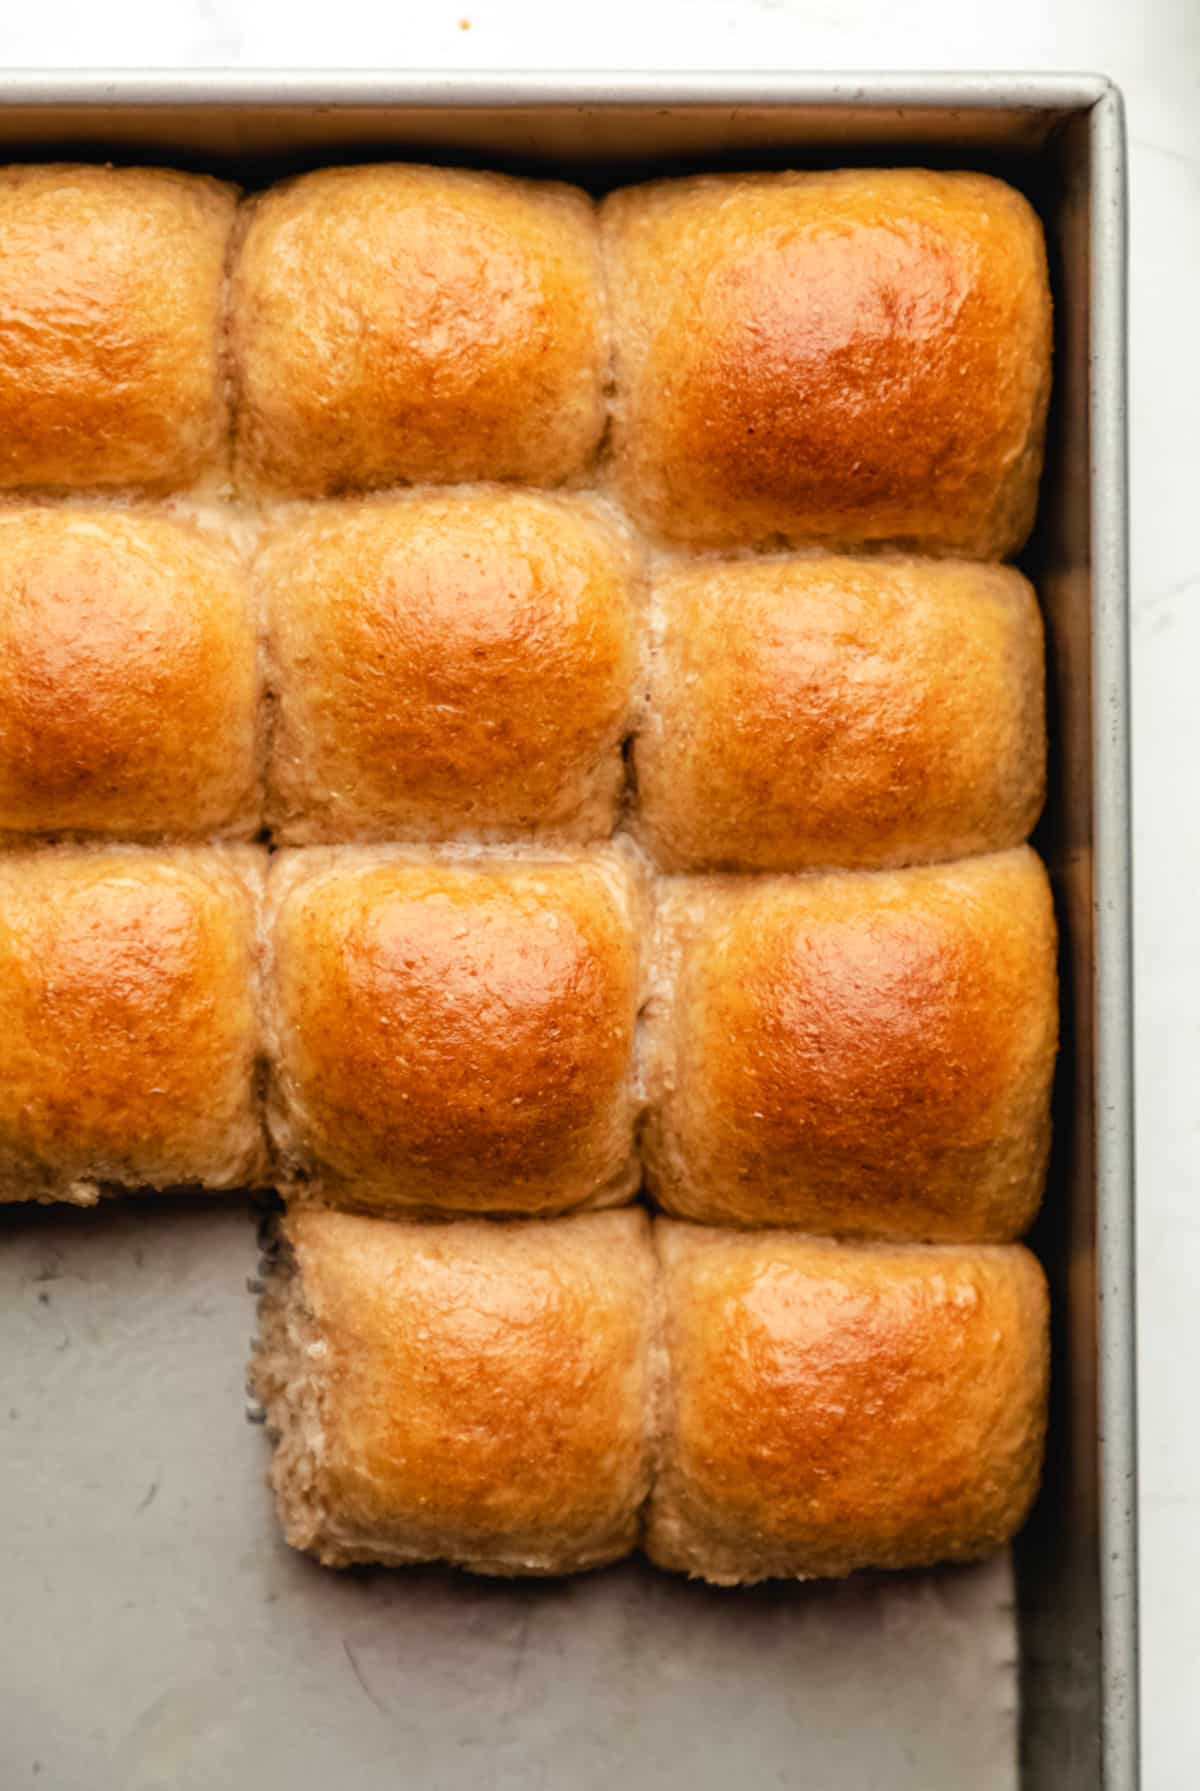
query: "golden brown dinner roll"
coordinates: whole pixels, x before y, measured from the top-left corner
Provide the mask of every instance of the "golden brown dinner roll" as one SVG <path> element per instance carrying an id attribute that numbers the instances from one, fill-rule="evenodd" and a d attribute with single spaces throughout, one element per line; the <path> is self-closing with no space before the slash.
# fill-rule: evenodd
<path id="1" fill-rule="evenodd" d="M 270 1119 L 283 1179 L 336 1204 L 376 1208 L 528 1213 L 616 1203 L 632 1196 L 640 1178 L 633 1148 L 632 1038 L 639 991 L 637 940 L 642 927 L 639 885 L 615 850 L 558 859 L 435 857 L 402 848 L 316 849 L 277 855 L 267 891 L 273 965 L 268 1011 L 274 1074 Z"/>
<path id="2" fill-rule="evenodd" d="M 826 1234 L 921 1240 L 1006 1240 L 1021 1234 L 1034 1216 L 1044 1184 L 1050 1133 L 1050 1092 L 1057 1040 L 1056 937 L 1049 883 L 1035 853 L 1022 847 L 1009 853 L 905 871 L 760 878 L 679 879 L 663 889 L 644 1047 L 649 1112 L 643 1144 L 650 1186 L 660 1204 L 679 1216 L 719 1224 L 786 1225 Z"/>
<path id="3" fill-rule="evenodd" d="M 586 1215 L 544 1223 L 407 1223 L 303 1207 L 283 1219 L 281 1247 L 260 1310 L 260 1340 L 250 1379 L 278 1442 L 271 1476 L 287 1540 L 330 1566 L 370 1560 L 393 1564 L 443 1559 L 492 1575 L 560 1573 L 599 1566 L 631 1551 L 649 1482 L 657 1355 L 650 1224 L 642 1210 Z"/>
<path id="4" fill-rule="evenodd" d="M 721 1584 L 844 1575 L 858 1568 L 903 1568 L 982 1557 L 1007 1541 L 1022 1523 L 1036 1491 L 1042 1457 L 1048 1373 L 1047 1298 L 1042 1270 L 1023 1247 L 846 1246 L 792 1232 L 745 1234 L 659 1222 L 655 1229 L 662 1268 L 669 1393 L 661 1463 L 649 1510 L 646 1550 L 655 1563 Z"/>
<path id="5" fill-rule="evenodd" d="M 292 843 L 345 839 L 513 838 L 529 834 L 587 840 L 611 834 L 623 779 L 621 740 L 627 728 L 637 659 L 639 615 L 633 555 L 625 535 L 587 502 L 493 487 L 470 491 L 321 505 L 275 528 L 259 552 L 256 577 L 268 627 L 274 716 L 268 812 L 276 837 Z"/>
<path id="6" fill-rule="evenodd" d="M 263 854 L 250 847 L 180 849 L 159 854 L 131 846 L 22 849 L 0 854 L 0 1199 L 93 1202 L 106 1185 L 237 1187 L 261 1176 L 264 1152 L 253 1086 L 259 1041 L 256 1011 L 256 920 Z"/>
<path id="7" fill-rule="evenodd" d="M 206 178 L 165 171 L 65 165 L 0 167 L 0 489 L 111 487 L 181 489 L 227 463 L 227 401 L 223 338 L 224 266 L 237 203 L 235 189 Z"/>
<path id="8" fill-rule="evenodd" d="M 1035 594 L 1016 570 L 961 562 L 821 557 L 701 563 L 668 572 L 656 582 L 648 709 L 635 750 L 641 835 L 661 866 L 674 870 L 892 866 L 1004 849 L 1026 839 L 1044 799 L 1045 753 L 1042 627 Z"/>
<path id="9" fill-rule="evenodd" d="M 876 541 L 975 558 L 1004 558 L 1021 546 L 1033 522 L 1050 378 L 1050 301 L 1042 227 L 1028 203 L 1010 187 L 985 175 L 892 169 L 809 173 L 745 173 L 663 181 L 614 193 L 603 204 L 603 227 L 616 356 L 615 455 L 619 487 L 634 515 L 660 538 L 691 547 L 812 543 L 847 547 Z"/>
<path id="10" fill-rule="evenodd" d="M 141 837 L 253 833 L 257 825 L 256 758 L 256 633 L 247 574 L 230 547 L 190 525 L 146 514 L 43 507 L 0 510 L 0 833 L 73 832 Z"/>
<path id="11" fill-rule="evenodd" d="M 607 355 L 594 208 L 582 191 L 563 185 L 450 168 L 382 165 L 325 169 L 276 186 L 254 201 L 233 279 L 232 334 L 240 387 L 236 458 L 241 485 L 254 491 L 316 496 L 401 482 L 518 479 L 553 485 L 580 471 L 592 455 L 604 427 Z"/>

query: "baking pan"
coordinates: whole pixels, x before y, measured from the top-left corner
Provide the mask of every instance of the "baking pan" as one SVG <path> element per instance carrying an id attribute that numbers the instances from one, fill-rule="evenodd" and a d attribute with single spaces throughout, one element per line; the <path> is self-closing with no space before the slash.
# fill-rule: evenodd
<path id="1" fill-rule="evenodd" d="M 1124 335 L 1124 146 L 1120 95 L 1096 76 L 232 74 L 10 74 L 0 90 L 0 145 L 6 157 L 90 156 L 210 168 L 253 186 L 292 168 L 382 153 L 565 173 L 598 189 L 657 170 L 889 162 L 989 168 L 1018 183 L 1047 224 L 1056 301 L 1056 385 L 1039 527 L 1023 563 L 1041 590 L 1048 628 L 1052 739 L 1050 802 L 1036 841 L 1051 867 L 1063 936 L 1064 1035 L 1051 1188 L 1035 1241 L 1055 1290 L 1054 1405 L 1045 1490 L 1015 1553 L 985 1567 L 721 1593 L 629 1565 L 576 1581 L 505 1586 L 434 1570 L 328 1575 L 279 1543 L 262 1480 L 267 1450 L 241 1417 L 241 1380 L 252 1325 L 253 1213 L 238 1201 L 132 1201 L 91 1213 L 8 1210 L 0 1238 L 0 1351 L 6 1443 L 0 1498 L 6 1593 L 0 1660 L 2 1782 L 76 1791 L 322 1786 L 517 1787 L 820 1785 L 856 1791 L 1133 1791 L 1138 1782 Z"/>

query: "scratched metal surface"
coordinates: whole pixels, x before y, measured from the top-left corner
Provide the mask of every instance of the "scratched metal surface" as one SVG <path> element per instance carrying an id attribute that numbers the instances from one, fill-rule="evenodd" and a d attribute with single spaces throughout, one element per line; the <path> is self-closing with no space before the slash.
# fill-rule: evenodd
<path id="1" fill-rule="evenodd" d="M 1015 1780 L 1015 1636 L 1009 1566 L 751 1593 L 712 1592 L 635 1564 L 580 1579 L 510 1586 L 440 1571 L 334 1574 L 316 1568 L 279 1542 L 265 1485 L 266 1439 L 242 1417 L 256 1250 L 253 1216 L 241 1204 L 145 1202 L 86 1212 L 6 1213 L 0 1223 L 1 1394 L 6 1438 L 0 1482 L 0 1744 L 4 1786 L 53 1791 L 294 1791 L 337 1785 L 360 1791 L 447 1791 L 709 1787 L 803 1783 L 865 1791 L 930 1791 L 931 1786 L 1013 1791 Z"/>

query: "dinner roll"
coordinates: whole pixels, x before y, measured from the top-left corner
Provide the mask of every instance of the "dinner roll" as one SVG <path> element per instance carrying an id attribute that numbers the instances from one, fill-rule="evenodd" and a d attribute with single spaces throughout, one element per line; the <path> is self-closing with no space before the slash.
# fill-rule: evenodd
<path id="1" fill-rule="evenodd" d="M 268 811 L 276 837 L 285 841 L 547 837 L 592 840 L 612 833 L 623 779 L 622 738 L 627 729 L 637 658 L 639 615 L 633 555 L 626 537 L 592 505 L 495 486 L 473 491 L 318 506 L 270 533 L 257 560 L 257 582 L 268 622 L 274 719 Z"/>
<path id="2" fill-rule="evenodd" d="M 305 1207 L 283 1219 L 281 1247 L 260 1308 L 260 1340 L 250 1377 L 277 1443 L 271 1476 L 287 1541 L 330 1566 L 372 1560 L 393 1564 L 445 1559 L 485 1574 L 556 1574 L 600 1566 L 631 1551 L 649 1481 L 657 1363 L 650 1222 L 639 1209 L 538 1223 L 418 1224 Z"/>
<path id="3" fill-rule="evenodd" d="M 662 1223 L 655 1227 L 662 1271 L 670 1388 L 662 1459 L 649 1510 L 646 1550 L 657 1564 L 725 1585 L 779 1577 L 838 1577 L 860 1568 L 907 1568 L 984 1556 L 1009 1540 L 1024 1520 L 1038 1485 L 1045 1425 L 1048 1370 L 1048 1311 L 1044 1277 L 1035 1259 L 1021 1247 L 845 1246 L 791 1232 L 745 1234 Z"/>
<path id="4" fill-rule="evenodd" d="M 1035 594 L 1017 571 L 965 562 L 824 558 L 700 563 L 667 572 L 656 583 L 648 710 L 635 749 L 641 835 L 661 866 L 670 870 L 893 866 L 999 850 L 1023 842 L 1038 818 L 1045 788 L 1045 741 L 1042 627 Z"/>
<path id="5" fill-rule="evenodd" d="M 532 1213 L 617 1203 L 632 1196 L 640 1178 L 633 1147 L 632 1039 L 639 992 L 637 941 L 642 925 L 638 885 L 617 852 L 550 859 L 436 858 L 403 848 L 315 849 L 275 857 L 268 890 L 273 965 L 269 1015 L 274 1076 L 269 1116 L 284 1183 L 337 1204 L 373 1208 Z"/>
<path id="6" fill-rule="evenodd" d="M 232 334 L 240 387 L 236 458 L 241 485 L 253 491 L 316 496 L 401 482 L 518 479 L 553 485 L 582 470 L 604 429 L 607 352 L 594 207 L 584 193 L 564 185 L 450 168 L 382 165 L 325 169 L 276 186 L 253 202 L 233 279 Z"/>
<path id="7" fill-rule="evenodd" d="M 257 825 L 256 758 L 256 633 L 247 575 L 229 547 L 192 526 L 143 513 L 45 508 L 0 510 L 0 833 L 74 832 L 139 837 L 253 833 Z"/>
<path id="8" fill-rule="evenodd" d="M 743 173 L 661 181 L 616 192 L 605 201 L 602 215 L 616 354 L 615 465 L 621 493 L 636 518 L 663 540 L 692 548 L 813 543 L 846 547 L 878 541 L 973 558 L 1004 558 L 1023 545 L 1034 517 L 1050 379 L 1051 310 L 1042 227 L 1028 203 L 1009 186 L 983 175 L 891 169 L 803 173 Z"/>
<path id="9" fill-rule="evenodd" d="M 1057 1041 L 1056 936 L 1049 884 L 1035 853 L 1024 847 L 1008 853 L 904 871 L 767 878 L 679 879 L 663 890 L 644 1042 L 649 1111 L 643 1144 L 650 1186 L 661 1205 L 679 1216 L 718 1224 L 785 1225 L 833 1235 L 922 1240 L 1009 1240 L 1029 1226 L 1043 1191 L 1050 1135 L 1050 1092 Z"/>
<path id="10" fill-rule="evenodd" d="M 90 1202 L 119 1187 L 190 1184 L 227 1189 L 259 1179 L 265 1165 L 254 1087 L 259 1040 L 256 1012 L 256 923 L 263 854 L 250 847 L 180 849 L 159 854 L 131 846 L 21 849 L 0 854 L 0 1199 Z"/>
<path id="11" fill-rule="evenodd" d="M 236 190 L 211 179 L 165 171 L 86 165 L 0 167 L 0 489 L 110 487 L 179 489 L 227 463 L 227 401 L 223 338 L 224 265 L 235 214 Z"/>

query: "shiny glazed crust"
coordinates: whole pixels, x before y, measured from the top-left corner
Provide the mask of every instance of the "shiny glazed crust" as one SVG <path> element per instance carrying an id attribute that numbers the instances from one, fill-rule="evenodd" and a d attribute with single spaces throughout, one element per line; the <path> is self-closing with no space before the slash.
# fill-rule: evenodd
<path id="1" fill-rule="evenodd" d="M 624 189 L 604 200 L 601 216 L 616 351 L 615 472 L 623 500 L 640 523 L 662 540 L 692 549 L 818 543 L 834 548 L 881 543 L 981 559 L 1009 557 L 1027 537 L 1035 510 L 1050 378 L 1050 301 L 1043 232 L 1029 204 L 1007 185 L 980 174 L 893 170 L 703 176 Z"/>
<path id="2" fill-rule="evenodd" d="M 494 488 L 315 506 L 270 531 L 256 559 L 256 580 L 268 631 L 274 715 L 268 814 L 276 837 L 289 844 L 348 839 L 546 838 L 588 840 L 611 835 L 624 776 L 620 745 L 629 723 L 641 627 L 636 561 L 627 533 L 585 500 Z"/>
<path id="3" fill-rule="evenodd" d="M 1028 1228 L 1043 1192 L 1050 1135 L 1050 1091 L 1057 1044 L 1056 935 L 1049 885 L 1036 854 L 1024 847 L 1009 853 L 906 871 L 748 879 L 683 879 L 663 886 L 643 1047 L 649 1109 L 643 1144 L 648 1182 L 657 1202 L 678 1216 L 718 1224 L 795 1226 L 823 1234 L 921 1240 L 1009 1240 Z"/>
<path id="4" fill-rule="evenodd" d="M 1013 847 L 1027 838 L 1041 810 L 1046 776 L 1042 625 L 1034 590 L 1016 570 L 962 562 L 820 557 L 701 563 L 663 573 L 653 589 L 654 634 L 646 715 L 636 742 L 637 832 L 665 870 L 871 868 L 956 858 Z"/>
<path id="5" fill-rule="evenodd" d="M 463 1221 L 450 1225 L 406 1223 L 303 1207 L 282 1220 L 283 1246 L 260 1310 L 260 1343 L 251 1378 L 278 1441 L 271 1477 L 288 1541 L 330 1566 L 371 1560 L 393 1564 L 444 1559 L 489 1574 L 561 1573 L 600 1566 L 631 1551 L 650 1480 L 659 1363 L 650 1224 L 642 1211 L 587 1215 L 537 1225 Z"/>
<path id="6" fill-rule="evenodd" d="M 1048 1308 L 1044 1276 L 1023 1247 L 844 1246 L 794 1233 L 737 1234 L 662 1222 L 654 1228 L 661 1260 L 670 1388 L 661 1463 L 649 1510 L 645 1550 L 657 1564 L 726 1585 L 778 1577 L 837 1577 L 860 1568 L 906 1568 L 984 1556 L 1012 1538 L 1036 1493 L 1042 1459 L 1048 1374 Z"/>
<path id="7" fill-rule="evenodd" d="M 1026 847 L 1044 792 L 1043 650 L 1035 597 L 1018 573 L 971 563 L 1013 554 L 1033 522 L 1049 387 L 1050 303 L 1041 226 L 1019 194 L 986 176 L 905 171 L 710 176 L 626 190 L 597 207 L 571 186 L 400 164 L 325 170 L 282 183 L 241 209 L 234 188 L 185 174 L 66 166 L 0 170 L 0 1201 L 91 1201 L 121 1189 L 278 1183 L 287 1195 L 252 1378 L 278 1442 L 272 1476 L 288 1540 L 328 1564 L 449 1560 L 488 1574 L 560 1573 L 617 1560 L 639 1541 L 660 1565 L 724 1583 L 976 1558 L 1013 1535 L 1038 1483 L 1047 1381 L 1045 1282 L 1014 1238 L 1034 1216 L 1045 1176 L 1057 1031 L 1054 916 L 1044 870 Z M 705 873 L 659 884 L 653 928 L 642 853 L 611 834 L 625 789 L 621 742 L 635 726 L 640 839 L 663 870 Z M 254 581 L 230 544 L 177 515 L 229 490 L 222 528 L 260 539 Z M 744 557 L 664 566 L 644 612 L 634 523 L 655 546 Z M 651 1192 L 668 1212 L 753 1234 L 604 1211 L 638 1192 L 640 1127 Z M 263 783 L 279 856 L 246 845 L 162 847 L 163 839 L 246 839 L 260 821 Z M 892 551 L 867 560 L 777 557 L 795 548 Z M 611 483 L 633 523 L 599 497 L 549 489 Z M 30 845 L 38 833 L 161 843 Z"/>
<path id="8" fill-rule="evenodd" d="M 258 693 L 256 628 L 247 573 L 230 547 L 193 526 L 147 513 L 42 507 L 0 510 L 0 834 L 64 832 L 139 838 L 253 834 L 258 824 L 256 717 Z"/>
<path id="9" fill-rule="evenodd" d="M 250 846 L 153 852 L 132 847 L 62 847 L 10 851 L 0 856 L 0 1200 L 66 1200 L 88 1205 L 109 1185 L 160 1188 L 181 1183 L 228 1189 L 261 1180 L 265 1165 L 254 1074 L 259 1045 L 257 1010 L 257 915 L 264 855 Z"/>
<path id="10" fill-rule="evenodd" d="M 603 432 L 608 357 L 594 205 L 582 192 L 569 186 L 448 168 L 383 165 L 326 169 L 278 185 L 252 202 L 233 277 L 232 337 L 239 384 L 236 466 L 243 490 L 315 497 L 403 482 L 518 479 L 552 486 L 583 470 Z"/>
<path id="11" fill-rule="evenodd" d="M 111 488 L 181 489 L 224 468 L 227 458 L 228 403 L 223 336 L 224 265 L 235 216 L 236 189 L 206 178 L 167 171 L 67 164 L 0 167 L 0 490 Z"/>
<path id="12" fill-rule="evenodd" d="M 632 1044 L 639 989 L 638 944 L 643 928 L 640 885 L 623 856 L 612 850 L 557 858 L 432 857 L 416 848 L 315 849 L 277 854 L 267 887 L 271 966 L 268 1015 L 273 1074 L 269 1118 L 282 1180 L 294 1193 L 364 1208 L 540 1214 L 628 1200 L 640 1181 L 633 1139 Z"/>

